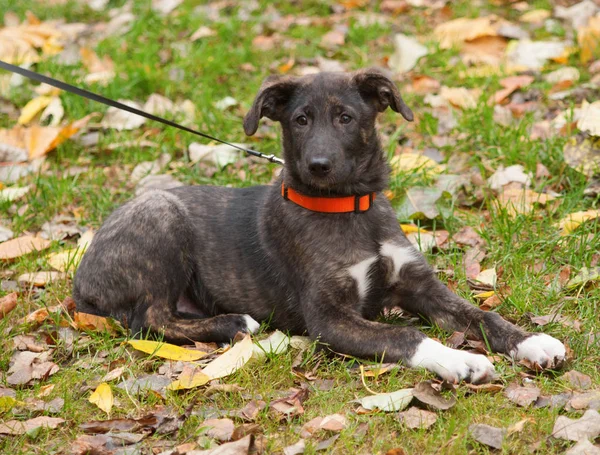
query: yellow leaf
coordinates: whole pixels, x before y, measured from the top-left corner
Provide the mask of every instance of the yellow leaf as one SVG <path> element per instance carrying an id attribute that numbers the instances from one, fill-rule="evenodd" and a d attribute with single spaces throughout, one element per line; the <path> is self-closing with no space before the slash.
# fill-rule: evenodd
<path id="1" fill-rule="evenodd" d="M 495 292 L 493 291 L 489 291 L 485 292 L 474 295 L 474 298 L 484 300 L 495 295 Z"/>
<path id="2" fill-rule="evenodd" d="M 106 383 L 101 383 L 96 389 L 89 397 L 89 402 L 96 405 L 102 410 L 109 415 L 113 405 L 113 395 L 110 386 Z"/>
<path id="3" fill-rule="evenodd" d="M 535 9 L 523 14 L 520 18 L 520 21 L 528 23 L 540 23 L 544 21 L 551 16 L 551 12 L 549 10 L 541 9 Z"/>
<path id="4" fill-rule="evenodd" d="M 48 256 L 48 262 L 51 267 L 61 272 L 66 272 L 68 271 L 73 272 L 77 269 L 85 251 L 84 249 L 77 248 L 73 248 L 61 252 L 53 253 Z"/>
<path id="5" fill-rule="evenodd" d="M 593 59 L 596 56 L 600 55 L 600 16 L 596 16 L 589 19 L 587 26 L 579 27 L 577 31 L 578 38 L 578 42 L 580 49 L 580 59 L 582 63 L 586 63 Z"/>
<path id="6" fill-rule="evenodd" d="M 167 343 L 148 340 L 130 340 L 126 342 L 137 350 L 163 358 L 171 360 L 192 361 L 198 360 L 206 355 L 206 353 L 201 351 L 191 350 Z"/>
<path id="7" fill-rule="evenodd" d="M 23 108 L 17 122 L 21 125 L 26 125 L 39 113 L 49 105 L 53 98 L 48 96 L 39 96 L 29 101 Z"/>
<path id="8" fill-rule="evenodd" d="M 253 344 L 250 335 L 246 335 L 245 338 L 219 357 L 207 365 L 202 371 L 206 375 L 211 379 L 216 379 L 228 376 L 244 366 L 249 361 L 252 356 L 253 350 Z"/>
<path id="9" fill-rule="evenodd" d="M 26 235 L 0 243 L 0 260 L 11 260 L 32 252 L 46 249 L 50 246 L 51 242 L 45 239 Z"/>
<path id="10" fill-rule="evenodd" d="M 166 387 L 169 390 L 180 390 L 189 389 L 197 387 L 204 385 L 209 382 L 211 378 L 198 369 L 190 369 L 186 370 L 184 369 L 178 378 Z"/>
<path id="11" fill-rule="evenodd" d="M 600 218 L 600 210 L 590 210 L 586 211 L 581 211 L 572 213 L 568 215 L 560 221 L 559 226 L 562 231 L 560 235 L 566 235 L 572 232 L 576 229 L 582 224 L 587 221 L 594 220 Z"/>
<path id="12" fill-rule="evenodd" d="M 405 234 L 416 233 L 421 232 L 419 233 L 424 233 L 428 232 L 424 229 L 417 226 L 413 224 L 400 224 L 400 226 L 402 230 Z"/>
<path id="13" fill-rule="evenodd" d="M 429 173 L 435 175 L 437 175 L 443 172 L 444 168 L 428 157 L 424 155 L 416 153 L 402 153 L 404 154 L 397 155 L 392 158 L 390 163 L 394 172 L 408 172 L 412 173 L 417 172 Z"/>
<path id="14" fill-rule="evenodd" d="M 457 45 L 459 46 L 466 41 L 470 41 L 483 36 L 497 36 L 497 29 L 496 18 L 492 16 L 482 17 L 473 19 L 467 18 L 460 18 L 445 22 L 438 26 L 434 30 L 434 36 L 440 43 L 441 49 L 447 49 Z"/>

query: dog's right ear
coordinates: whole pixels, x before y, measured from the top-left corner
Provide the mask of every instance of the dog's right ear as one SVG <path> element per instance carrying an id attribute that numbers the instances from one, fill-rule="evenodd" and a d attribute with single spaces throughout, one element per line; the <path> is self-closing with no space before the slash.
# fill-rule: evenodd
<path id="1" fill-rule="evenodd" d="M 249 111 L 245 116 L 243 124 L 246 135 L 251 136 L 256 133 L 260 118 L 265 117 L 275 121 L 279 121 L 281 112 L 286 102 L 290 99 L 298 85 L 297 79 L 289 76 L 269 76 L 263 83 Z"/>

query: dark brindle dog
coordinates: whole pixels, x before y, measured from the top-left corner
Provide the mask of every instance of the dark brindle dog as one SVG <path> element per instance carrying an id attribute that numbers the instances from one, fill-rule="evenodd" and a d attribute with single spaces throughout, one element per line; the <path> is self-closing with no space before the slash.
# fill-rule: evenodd
<path id="1" fill-rule="evenodd" d="M 83 259 L 75 279 L 74 298 L 80 311 L 118 318 L 134 332 L 159 332 L 170 342 L 187 343 L 193 340 L 225 342 L 239 331 L 255 332 L 259 321 L 269 321 L 271 327 L 299 334 L 305 333 L 327 344 L 334 351 L 365 358 L 377 357 L 431 370 L 447 380 L 481 382 L 494 378 L 494 368 L 486 357 L 444 347 L 414 328 L 389 325 L 375 320 L 384 307 L 398 306 L 452 331 L 466 331 L 471 338 L 486 339 L 493 350 L 546 367 L 558 366 L 565 358 L 564 344 L 548 335 L 527 333 L 492 312 L 484 312 L 450 292 L 436 277 L 423 256 L 413 248 L 400 229 L 394 211 L 382 191 L 386 188 L 389 171 L 376 131 L 376 115 L 389 107 L 410 121 L 414 118 L 395 85 L 383 72 L 373 69 L 350 73 L 324 73 L 302 77 L 269 77 L 264 83 L 243 123 L 246 135 L 254 135 L 263 116 L 282 123 L 285 167 L 279 184 L 239 189 L 212 187 L 182 187 L 167 191 L 149 191 L 118 209 L 105 221 Z"/>

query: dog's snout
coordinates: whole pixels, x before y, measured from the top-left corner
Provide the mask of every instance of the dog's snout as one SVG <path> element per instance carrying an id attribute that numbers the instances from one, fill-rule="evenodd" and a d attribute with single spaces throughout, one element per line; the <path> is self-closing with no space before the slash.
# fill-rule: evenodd
<path id="1" fill-rule="evenodd" d="M 327 158 L 318 157 L 312 159 L 309 164 L 309 170 L 311 174 L 317 177 L 325 177 L 332 169 L 332 165 L 331 160 Z"/>

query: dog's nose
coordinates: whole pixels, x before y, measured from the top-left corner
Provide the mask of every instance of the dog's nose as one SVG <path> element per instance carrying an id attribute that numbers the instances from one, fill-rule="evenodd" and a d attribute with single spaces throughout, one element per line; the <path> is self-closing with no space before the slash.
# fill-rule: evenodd
<path id="1" fill-rule="evenodd" d="M 319 177 L 323 177 L 327 175 L 331 171 L 332 167 L 331 161 L 326 158 L 313 158 L 309 164 L 309 170 L 312 175 Z"/>

